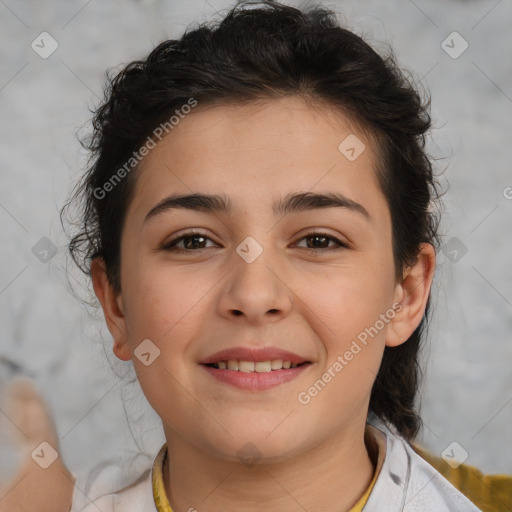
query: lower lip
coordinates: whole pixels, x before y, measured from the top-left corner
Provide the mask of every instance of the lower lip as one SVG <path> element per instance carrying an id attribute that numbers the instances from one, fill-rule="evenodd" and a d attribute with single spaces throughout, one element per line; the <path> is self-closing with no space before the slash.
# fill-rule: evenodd
<path id="1" fill-rule="evenodd" d="M 270 389 L 296 378 L 310 366 L 310 363 L 306 363 L 294 368 L 277 370 L 273 370 L 269 372 L 245 372 L 223 369 L 219 369 L 204 365 L 201 365 L 209 374 L 220 381 L 231 385 L 241 389 L 252 391 L 261 391 Z"/>

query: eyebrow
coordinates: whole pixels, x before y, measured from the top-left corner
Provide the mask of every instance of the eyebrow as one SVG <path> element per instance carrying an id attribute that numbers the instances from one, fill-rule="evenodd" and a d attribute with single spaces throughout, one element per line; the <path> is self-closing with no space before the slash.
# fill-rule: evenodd
<path id="1" fill-rule="evenodd" d="M 326 208 L 344 208 L 360 214 L 371 222 L 371 217 L 368 211 L 360 204 L 339 193 L 320 193 L 302 192 L 290 194 L 273 203 L 272 208 L 274 216 L 286 215 L 291 213 Z M 232 201 L 224 194 L 210 194 L 195 193 L 184 195 L 172 195 L 165 198 L 156 205 L 146 214 L 144 222 L 170 210 L 178 209 L 225 214 L 229 215 L 233 209 Z"/>

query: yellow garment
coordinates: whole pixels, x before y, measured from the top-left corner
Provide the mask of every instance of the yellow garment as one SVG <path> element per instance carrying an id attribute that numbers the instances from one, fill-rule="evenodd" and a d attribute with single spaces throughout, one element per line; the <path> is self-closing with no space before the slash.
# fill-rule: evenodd
<path id="1" fill-rule="evenodd" d="M 512 475 L 485 475 L 475 467 L 463 464 L 454 469 L 441 458 L 430 453 L 418 445 L 413 445 L 414 450 L 425 460 L 447 479 L 455 487 L 484 512 L 503 512 L 512 511 Z"/>
<path id="2" fill-rule="evenodd" d="M 349 512 L 362 512 L 368 500 L 381 469 L 384 462 L 386 451 L 386 438 L 377 429 L 367 424 L 365 431 L 365 443 L 370 457 L 375 468 L 373 477 L 367 489 L 363 495 L 358 501 L 350 510 Z"/>
<path id="3" fill-rule="evenodd" d="M 366 425 L 365 436 L 365 442 L 375 469 L 373 477 L 366 491 L 356 504 L 351 508 L 349 512 L 362 512 L 376 481 L 385 457 L 385 438 L 373 427 Z M 165 443 L 160 450 L 153 464 L 152 477 L 153 496 L 158 512 L 172 512 L 171 508 L 166 495 L 163 479 L 163 469 L 167 453 L 167 447 Z"/>
<path id="4" fill-rule="evenodd" d="M 156 507 L 159 512 L 173 512 L 170 506 L 166 494 L 163 479 L 163 467 L 167 454 L 167 445 L 164 444 L 155 459 L 152 470 L 152 479 L 153 495 Z"/>

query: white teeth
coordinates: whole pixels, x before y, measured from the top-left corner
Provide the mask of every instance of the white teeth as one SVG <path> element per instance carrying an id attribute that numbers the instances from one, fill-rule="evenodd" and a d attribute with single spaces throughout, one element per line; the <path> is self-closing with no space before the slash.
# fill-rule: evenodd
<path id="1" fill-rule="evenodd" d="M 254 372 L 255 370 L 255 363 L 250 361 L 239 361 L 238 366 L 238 370 L 242 372 Z"/>
<path id="2" fill-rule="evenodd" d="M 214 364 L 217 369 L 224 369 L 249 373 L 253 372 L 264 373 L 276 370 L 295 368 L 299 365 L 296 363 L 291 363 L 291 361 L 276 360 L 260 361 L 257 362 L 240 360 L 229 360 L 225 361 L 220 361 Z"/>
<path id="3" fill-rule="evenodd" d="M 267 372 L 271 371 L 271 361 L 266 361 L 262 362 L 256 362 L 255 365 L 255 371 L 260 373 Z"/>
<path id="4" fill-rule="evenodd" d="M 228 360 L 227 363 L 227 369 L 232 370 L 237 370 L 239 369 L 239 365 L 237 360 Z M 219 367 L 219 363 L 217 363 L 217 367 Z M 221 362 L 222 364 L 222 361 Z"/>
<path id="5" fill-rule="evenodd" d="M 272 360 L 271 363 L 271 369 L 273 370 L 277 370 L 282 369 L 283 365 L 283 361 L 281 360 Z"/>

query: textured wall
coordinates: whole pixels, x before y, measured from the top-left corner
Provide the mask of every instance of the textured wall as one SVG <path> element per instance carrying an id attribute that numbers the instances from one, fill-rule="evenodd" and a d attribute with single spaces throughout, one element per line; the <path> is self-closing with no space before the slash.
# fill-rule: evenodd
<path id="1" fill-rule="evenodd" d="M 12 362 L 0 362 L 1 385 L 17 372 L 32 374 L 54 413 L 64 457 L 74 472 L 106 459 L 126 460 L 141 448 L 153 453 L 163 440 L 158 421 L 135 386 L 122 385 L 109 368 L 109 344 L 105 353 L 101 339 L 110 340 L 100 314 L 94 322 L 68 289 L 64 237 L 57 214 L 85 160 L 74 133 L 89 120 L 88 110 L 100 97 L 105 69 L 141 57 L 163 39 L 178 36 L 188 24 L 230 6 L 231 2 L 200 1 L 106 2 L 95 0 L 87 2 L 1 0 L 0 5 L 0 40 L 2 52 L 0 79 L 0 221 L 2 246 L 0 260 L 0 356 Z M 437 169 L 444 171 L 446 244 L 441 252 L 435 286 L 436 315 L 425 356 L 428 363 L 422 410 L 425 426 L 423 442 L 438 454 L 455 440 L 468 454 L 467 462 L 487 472 L 512 472 L 512 375 L 512 280 L 510 266 L 512 223 L 512 70 L 510 66 L 512 3 L 493 0 L 469 1 L 372 0 L 363 2 L 341 1 L 325 3 L 343 13 L 348 24 L 379 49 L 390 43 L 402 63 L 431 91 L 434 129 L 429 149 L 439 160 Z M 83 278 L 70 266 L 69 278 L 75 291 L 87 296 Z M 129 365 L 117 362 L 118 372 L 130 371 Z"/>

